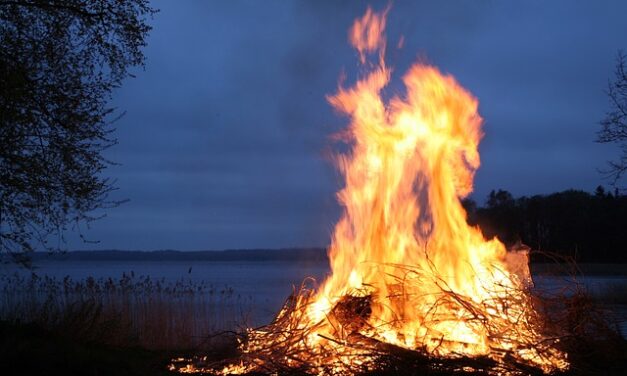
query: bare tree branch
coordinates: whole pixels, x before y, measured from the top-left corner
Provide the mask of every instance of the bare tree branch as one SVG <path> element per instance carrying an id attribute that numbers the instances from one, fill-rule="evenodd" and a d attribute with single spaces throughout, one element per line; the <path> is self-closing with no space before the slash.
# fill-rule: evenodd
<path id="1" fill-rule="evenodd" d="M 604 143 L 614 143 L 619 145 L 621 150 L 621 154 L 617 160 L 608 162 L 609 169 L 602 172 L 612 179 L 615 186 L 627 170 L 627 56 L 623 51 L 619 51 L 617 55 L 614 81 L 608 83 L 608 88 L 607 93 L 610 103 L 610 110 L 606 113 L 605 118 L 600 121 L 601 128 L 597 133 L 597 142 Z"/>

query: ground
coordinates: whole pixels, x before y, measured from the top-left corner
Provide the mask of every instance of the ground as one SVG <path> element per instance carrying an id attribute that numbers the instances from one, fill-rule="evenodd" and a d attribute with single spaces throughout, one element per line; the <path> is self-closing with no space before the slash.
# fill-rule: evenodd
<path id="1" fill-rule="evenodd" d="M 80 342 L 57 333 L 53 333 L 33 324 L 18 324 L 0 321 L 0 363 L 2 367 L 2 375 L 8 376 L 15 375 L 27 376 L 32 375 L 78 375 L 93 376 L 110 375 L 123 376 L 146 375 L 157 376 L 170 374 L 166 368 L 172 354 L 145 350 L 140 348 L 119 348 L 96 343 Z"/>

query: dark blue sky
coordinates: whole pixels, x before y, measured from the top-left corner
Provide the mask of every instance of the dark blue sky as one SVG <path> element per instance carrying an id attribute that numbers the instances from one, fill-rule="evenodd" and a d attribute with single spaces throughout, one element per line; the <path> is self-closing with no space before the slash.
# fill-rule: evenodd
<path id="1" fill-rule="evenodd" d="M 110 167 L 108 174 L 118 180 L 114 198 L 130 200 L 84 231 L 88 238 L 100 240 L 99 244 L 83 244 L 70 234 L 69 249 L 179 249 L 184 250 L 307 246 L 326 246 L 339 212 L 334 196 L 342 182 L 327 157 L 334 146 L 328 137 L 348 120 L 337 116 L 324 98 L 335 91 L 342 71 L 352 83 L 357 73 L 357 53 L 347 44 L 347 31 L 354 19 L 362 15 L 368 3 L 353 1 L 154 1 L 161 10 L 152 21 L 153 29 L 146 51 L 147 67 L 114 94 L 113 104 L 128 113 L 116 125 L 119 144 L 108 151 L 107 156 L 122 165 Z M 399 76 L 417 59 L 425 60 L 452 74 L 479 99 L 485 134 L 480 148 L 482 165 L 477 174 L 473 198 L 482 203 L 491 189 L 503 187 L 517 196 L 547 193 L 572 188 L 590 191 L 604 182 L 597 170 L 604 167 L 605 161 L 618 155 L 615 147 L 594 143 L 598 122 L 609 107 L 604 91 L 613 71 L 617 49 L 627 49 L 627 1 L 551 1 L 513 2 L 491 1 L 395 1 L 388 18 L 388 62 Z M 405 40 L 403 50 L 393 48 L 402 34 Z M 387 2 L 370 2 L 376 10 L 384 8 Z M 394 81 L 388 92 L 401 91 L 398 81 Z"/>

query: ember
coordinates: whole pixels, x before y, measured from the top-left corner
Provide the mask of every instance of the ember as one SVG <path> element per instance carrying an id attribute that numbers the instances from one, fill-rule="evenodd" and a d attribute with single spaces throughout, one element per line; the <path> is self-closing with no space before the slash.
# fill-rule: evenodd
<path id="1" fill-rule="evenodd" d="M 318 289 L 303 287 L 291 296 L 273 322 L 259 329 L 249 329 L 240 347 L 242 358 L 219 369 L 173 367 L 183 372 L 200 371 L 228 374 L 232 373 L 297 371 L 313 374 L 338 374 L 368 372 L 408 365 L 412 370 L 492 374 L 550 373 L 568 368 L 567 355 L 557 348 L 557 333 L 548 333 L 529 293 L 531 281 L 525 252 L 509 253 L 497 239 L 485 240 L 479 229 L 468 225 L 460 200 L 472 192 L 474 173 L 480 164 L 478 144 L 482 136 L 477 100 L 451 77 L 428 65 L 416 64 L 402 77 L 407 93 L 384 102 L 380 94 L 390 80 L 391 70 L 384 61 L 386 12 L 376 13 L 370 9 L 354 23 L 348 36 L 367 72 L 352 88 L 342 88 L 328 99 L 331 105 L 351 118 L 349 128 L 340 136 L 353 147 L 350 153 L 338 157 L 337 164 L 345 179 L 345 187 L 337 194 L 345 212 L 336 226 L 329 252 L 332 274 Z M 376 55 L 374 63 L 367 59 Z"/>

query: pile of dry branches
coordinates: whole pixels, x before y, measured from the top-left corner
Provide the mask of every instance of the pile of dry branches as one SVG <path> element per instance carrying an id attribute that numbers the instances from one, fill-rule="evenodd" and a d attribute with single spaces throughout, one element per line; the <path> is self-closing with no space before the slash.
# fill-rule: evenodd
<path id="1" fill-rule="evenodd" d="M 360 290 L 341 298 L 323 321 L 312 324 L 306 314 L 308 305 L 313 303 L 314 289 L 304 284 L 288 298 L 274 322 L 256 329 L 250 329 L 239 335 L 240 353 L 237 357 L 223 360 L 211 361 L 206 358 L 182 359 L 172 364 L 171 369 L 182 372 L 221 374 L 277 374 L 281 375 L 302 374 L 398 374 L 443 375 L 461 374 L 468 375 L 539 375 L 549 373 L 585 374 L 596 367 L 603 357 L 610 359 L 625 359 L 625 342 L 604 318 L 604 313 L 593 307 L 593 303 L 585 298 L 584 292 L 554 295 L 533 293 L 532 307 L 526 307 L 529 311 L 503 325 L 488 313 L 491 307 L 516 306 L 518 299 L 531 291 L 511 291 L 505 300 L 485 301 L 478 303 L 467 297 L 454 293 L 443 286 L 432 310 L 431 320 L 444 320 L 448 318 L 436 312 L 458 312 L 463 311 L 464 320 L 485 327 L 492 339 L 504 340 L 512 346 L 508 349 L 492 347 L 490 355 L 466 356 L 460 353 L 441 356 L 431 348 L 429 352 L 426 347 L 408 349 L 390 344 L 368 334 L 377 332 L 377 328 L 369 327 L 373 295 Z M 525 352 L 548 359 L 555 357 L 555 351 L 568 351 L 571 366 L 568 371 L 556 369 L 550 371 L 544 370 L 521 358 L 520 354 Z M 322 337 L 326 340 L 309 346 L 311 336 L 320 336 L 318 328 L 330 324 L 333 328 L 332 335 Z M 530 337 L 525 333 L 543 333 L 542 337 Z M 521 318 L 529 316 L 530 311 L 535 313 L 531 320 Z"/>

